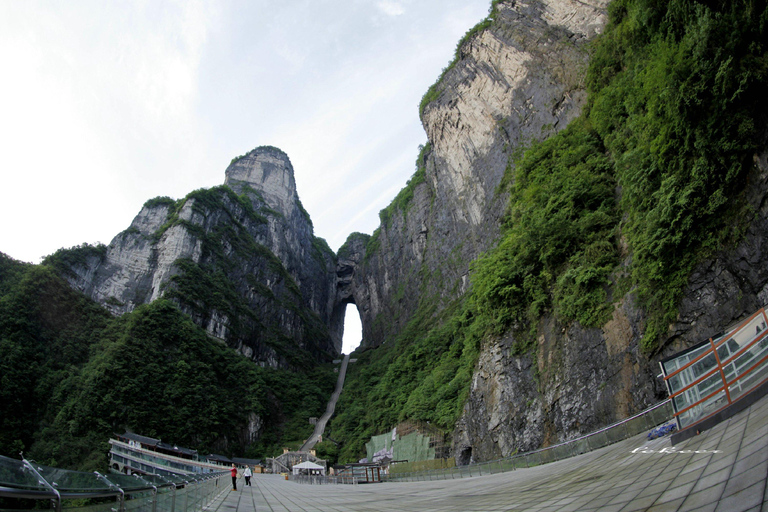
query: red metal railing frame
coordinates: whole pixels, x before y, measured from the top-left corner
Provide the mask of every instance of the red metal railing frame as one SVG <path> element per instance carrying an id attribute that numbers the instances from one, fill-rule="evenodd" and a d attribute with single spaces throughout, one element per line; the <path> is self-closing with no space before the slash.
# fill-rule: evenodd
<path id="1" fill-rule="evenodd" d="M 768 329 L 766 329 L 751 342 L 729 357 L 725 362 L 721 362 L 717 349 L 738 333 L 758 316 L 762 315 L 768 325 L 768 318 L 765 309 L 761 308 L 741 323 L 715 344 L 712 338 L 710 338 L 710 348 L 692 360 L 668 375 L 664 376 L 665 383 L 671 378 L 714 352 L 716 363 L 716 367 L 709 371 L 681 389 L 670 395 L 673 405 L 675 398 L 719 372 L 723 385 L 703 398 L 681 410 L 674 412 L 675 418 L 695 407 L 700 405 L 724 390 L 729 406 L 735 401 L 731 399 L 729 387 L 767 361 L 768 355 L 764 356 L 761 360 L 753 364 L 746 370 L 729 382 L 726 379 L 724 370 L 726 366 L 745 353 L 768 335 Z M 717 413 L 721 408 L 683 428 L 687 428 Z M 755 386 L 756 387 L 768 381 L 768 377 Z"/>

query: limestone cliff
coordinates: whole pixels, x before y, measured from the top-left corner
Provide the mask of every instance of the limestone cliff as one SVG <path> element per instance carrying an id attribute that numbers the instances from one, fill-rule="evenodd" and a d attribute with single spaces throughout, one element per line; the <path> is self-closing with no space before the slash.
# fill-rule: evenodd
<path id="1" fill-rule="evenodd" d="M 429 142 L 417 161 L 417 171 L 409 184 L 381 215 L 382 224 L 372 236 L 353 235 L 339 251 L 339 269 L 346 301 L 357 303 L 363 320 L 364 348 L 374 348 L 392 342 L 416 313 L 428 304 L 432 315 L 464 297 L 468 289 L 470 263 L 496 243 L 508 199 L 500 184 L 516 150 L 559 131 L 580 114 L 586 100 L 585 81 L 589 42 L 605 25 L 608 0 L 495 1 L 492 16 L 466 37 L 453 63 L 425 98 L 421 117 Z M 537 344 L 532 351 L 522 355 L 514 350 L 514 333 L 484 340 L 465 407 L 453 434 L 453 451 L 459 463 L 492 459 L 562 441 L 606 425 L 646 408 L 667 396 L 659 378 L 659 359 L 722 331 L 724 327 L 764 305 L 768 296 L 768 264 L 761 242 L 768 234 L 768 170 L 765 153 L 755 156 L 745 198 L 755 215 L 742 242 L 700 264 L 692 273 L 678 309 L 678 317 L 661 340 L 660 349 L 651 355 L 640 349 L 648 315 L 632 292 L 610 298 L 615 308 L 611 320 L 597 328 L 585 328 L 575 321 L 562 322 L 553 314 L 545 315 L 535 327 Z M 624 252 L 627 265 L 632 254 Z"/>
<path id="2" fill-rule="evenodd" d="M 424 107 L 421 118 L 430 142 L 417 161 L 419 169 L 406 190 L 409 201 L 396 201 L 387 210 L 379 229 L 367 243 L 371 253 L 367 256 L 359 238 L 348 241 L 350 258 L 339 260 L 342 271 L 351 274 L 351 294 L 362 316 L 364 346 L 372 347 L 386 342 L 399 331 L 422 299 L 447 303 L 461 297 L 468 288 L 469 263 L 494 244 L 499 234 L 499 223 L 509 196 L 497 190 L 516 147 L 533 140 L 539 140 L 567 125 L 578 114 L 586 96 L 583 84 L 587 61 L 586 44 L 604 23 L 606 1 L 584 2 L 498 2 L 491 25 L 468 38 L 459 50 L 459 59 L 433 88 L 435 99 Z"/>
<path id="3" fill-rule="evenodd" d="M 287 155 L 275 148 L 261 147 L 233 161 L 226 170 L 225 185 L 208 190 L 197 190 L 178 202 L 165 197 L 148 201 L 127 230 L 116 236 L 102 254 L 95 253 L 71 266 L 66 274 L 71 284 L 102 304 L 115 314 L 121 314 L 164 295 L 172 299 L 211 335 L 223 340 L 260 364 L 272 366 L 289 366 L 299 363 L 295 359 L 297 346 L 322 359 L 340 352 L 341 335 L 332 337 L 329 329 L 331 312 L 335 298 L 335 256 L 322 239 L 314 238 L 312 223 L 298 198 L 292 167 Z"/>

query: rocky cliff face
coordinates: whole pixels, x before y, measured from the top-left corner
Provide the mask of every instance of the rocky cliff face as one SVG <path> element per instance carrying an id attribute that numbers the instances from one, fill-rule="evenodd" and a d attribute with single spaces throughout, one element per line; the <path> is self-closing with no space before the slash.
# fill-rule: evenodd
<path id="1" fill-rule="evenodd" d="M 469 263 L 495 244 L 508 197 L 498 189 L 514 150 L 559 131 L 578 115 L 585 101 L 586 43 L 601 30 L 606 20 L 607 1 L 546 0 L 498 2 L 492 23 L 468 38 L 459 51 L 459 57 L 434 88 L 433 100 L 426 105 L 421 116 L 429 141 L 411 183 L 389 209 L 382 212 L 382 224 L 371 238 L 353 235 L 339 253 L 339 272 L 344 274 L 348 298 L 357 304 L 363 319 L 364 347 L 376 347 L 392 340 L 419 308 L 432 303 L 434 312 L 461 298 L 468 288 Z M 660 352 L 650 357 L 639 348 L 647 316 L 631 294 L 616 298 L 612 319 L 600 328 L 585 329 L 576 322 L 562 324 L 549 315 L 537 327 L 537 346 L 529 355 L 513 355 L 513 334 L 485 341 L 475 370 L 469 396 L 453 437 L 453 451 L 459 463 L 491 459 L 573 438 L 644 409 L 666 397 L 658 365 L 660 359 L 707 338 L 766 303 L 768 298 L 766 256 L 761 249 L 768 227 L 766 155 L 755 156 L 756 169 L 750 177 L 748 201 L 757 215 L 740 245 L 701 264 L 692 275 L 677 317 Z"/>
<path id="2" fill-rule="evenodd" d="M 645 327 L 645 313 L 635 303 L 632 294 L 627 294 L 617 303 L 612 319 L 601 328 L 585 329 L 576 324 L 562 325 L 552 318 L 545 319 L 539 327 L 538 347 L 534 356 L 517 357 L 510 355 L 511 337 L 494 340 L 483 349 L 473 379 L 470 395 L 454 435 L 454 450 L 459 461 L 486 460 L 540 447 L 574 437 L 631 415 L 667 397 L 660 375 L 659 360 L 716 335 L 768 303 L 768 255 L 761 248 L 768 233 L 768 153 L 755 155 L 756 166 L 750 175 L 745 199 L 756 213 L 743 240 L 736 246 L 700 264 L 692 274 L 685 291 L 676 322 L 670 326 L 668 337 L 659 353 L 649 357 L 640 350 L 640 343 Z"/>
<path id="3" fill-rule="evenodd" d="M 222 339 L 259 363 L 272 366 L 291 366 L 296 345 L 323 359 L 338 353 L 341 347 L 341 335 L 332 336 L 329 329 L 335 296 L 335 257 L 323 240 L 314 237 L 311 221 L 298 198 L 291 164 L 287 156 L 275 148 L 263 147 L 233 161 L 226 171 L 225 186 L 193 192 L 180 201 L 163 198 L 148 201 L 127 230 L 115 237 L 103 255 L 93 254 L 68 272 L 70 283 L 118 315 L 164 295 L 176 300 L 184 311 L 212 335 Z"/>
<path id="4" fill-rule="evenodd" d="M 393 206 L 372 240 L 363 242 L 358 238 L 349 239 L 350 256 L 339 263 L 351 277 L 352 301 L 359 307 L 363 326 L 363 346 L 374 347 L 386 342 L 398 333 L 422 300 L 444 305 L 460 298 L 468 288 L 469 264 L 498 239 L 500 218 L 504 214 L 509 195 L 497 191 L 515 148 L 534 140 L 540 140 L 566 126 L 579 112 L 585 98 L 584 77 L 587 61 L 586 44 L 604 25 L 606 1 L 582 2 L 516 2 L 498 3 L 492 25 L 471 37 L 460 49 L 460 58 L 434 87 L 437 95 L 422 111 L 422 121 L 430 142 L 416 164 L 420 169 L 408 185 L 410 201 Z M 366 258 L 364 246 L 370 247 Z"/>

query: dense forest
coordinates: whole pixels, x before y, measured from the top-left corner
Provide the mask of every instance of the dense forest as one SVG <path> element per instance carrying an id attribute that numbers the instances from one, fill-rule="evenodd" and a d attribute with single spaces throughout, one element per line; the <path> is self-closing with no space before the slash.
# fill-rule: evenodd
<path id="1" fill-rule="evenodd" d="M 764 93 L 768 76 L 768 9 L 765 1 L 615 0 L 609 5 L 609 24 L 592 45 L 587 79 L 588 101 L 579 118 L 549 139 L 509 153 L 508 172 L 501 186 L 509 199 L 500 243 L 472 264 L 470 293 L 448 305 L 425 294 L 406 327 L 389 344 L 358 352 L 326 436 L 334 439 L 318 445 L 319 455 L 347 463 L 362 458 L 368 439 L 406 420 L 424 421 L 448 434 L 454 429 L 467 397 L 481 347 L 488 339 L 513 332 L 518 355 L 534 351 L 538 322 L 547 315 L 588 327 L 603 325 L 615 299 L 632 291 L 648 315 L 642 350 L 651 355 L 659 351 L 692 269 L 700 262 L 740 238 L 754 214 L 742 199 L 755 153 L 765 147 L 767 114 Z M 260 367 L 200 328 L 176 306 L 183 296 L 161 299 L 117 317 L 70 288 L 51 258 L 37 266 L 0 257 L 0 454 L 17 458 L 19 451 L 45 465 L 100 471 L 106 467 L 109 435 L 128 429 L 200 451 L 257 457 L 275 456 L 283 446 L 296 447 L 313 431 L 307 418 L 321 415 L 337 379 L 331 365 L 313 362 L 310 356 L 294 359 L 305 365 L 296 372 Z M 426 145 L 419 156 L 415 177 L 381 217 L 386 223 L 395 208 L 407 208 L 414 187 L 429 187 L 422 166 Z M 497 0 L 488 18 L 468 33 L 459 46 L 492 25 Z M 378 250 L 377 234 L 353 236 L 369 240 L 368 251 Z M 434 85 L 422 100 L 421 110 L 440 93 Z M 252 442 L 247 425 L 261 426 L 259 438 Z"/>
<path id="2" fill-rule="evenodd" d="M 0 391 L 0 454 L 18 458 L 19 451 L 45 465 L 86 470 L 103 470 L 107 467 L 108 436 L 128 430 L 199 450 L 200 454 L 220 453 L 258 458 L 280 454 L 284 445 L 296 447 L 313 432 L 307 418 L 321 415 L 337 378 L 330 365 L 314 365 L 299 373 L 260 367 L 207 334 L 182 313 L 172 301 L 161 299 L 119 317 L 112 317 L 103 308 L 75 291 L 47 264 L 35 265 L 20 263 L 0 253 Z M 253 444 L 245 426 L 260 421 L 261 437 Z"/>

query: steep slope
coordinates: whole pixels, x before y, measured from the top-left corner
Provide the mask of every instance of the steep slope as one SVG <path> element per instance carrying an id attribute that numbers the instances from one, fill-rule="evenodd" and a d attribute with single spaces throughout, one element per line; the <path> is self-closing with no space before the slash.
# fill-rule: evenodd
<path id="1" fill-rule="evenodd" d="M 286 154 L 276 148 L 260 147 L 234 160 L 227 169 L 225 185 L 207 190 L 196 190 L 178 202 L 165 197 L 148 201 L 127 230 L 116 236 L 106 248 L 85 247 L 60 251 L 49 258 L 76 289 L 80 290 L 118 315 L 162 297 L 174 299 L 185 312 L 211 335 L 222 339 L 258 363 L 275 367 L 306 365 L 306 357 L 328 359 L 341 350 L 341 333 L 331 336 L 330 316 L 335 298 L 335 256 L 323 240 L 314 236 L 311 220 L 299 201 L 291 164 Z"/>
<path id="2" fill-rule="evenodd" d="M 338 253 L 349 297 L 361 310 L 366 349 L 348 377 L 347 389 L 355 403 L 341 399 L 333 436 L 350 442 L 345 458 L 360 454 L 360 438 L 410 419 L 429 421 L 453 435 L 453 452 L 460 463 L 493 458 L 567 439 L 622 418 L 665 397 L 656 362 L 667 354 L 705 339 L 765 303 L 766 257 L 759 248 L 766 229 L 765 102 L 759 92 L 766 82 L 765 6 L 747 2 L 712 6 L 689 2 L 614 1 L 610 6 L 611 23 L 605 35 L 589 43 L 605 24 L 608 2 L 494 2 L 491 15 L 464 38 L 452 63 L 422 101 L 422 119 L 429 138 L 410 183 L 381 215 L 382 225 L 370 238 L 356 233 Z"/>
<path id="3" fill-rule="evenodd" d="M 578 114 L 586 96 L 584 77 L 587 63 L 587 41 L 598 32 L 604 21 L 606 1 L 575 2 L 494 2 L 492 15 L 467 35 L 457 50 L 457 58 L 425 96 L 422 106 L 422 120 L 430 142 L 418 156 L 416 174 L 392 204 L 380 213 L 382 224 L 369 241 L 352 237 L 350 246 L 338 252 L 354 255 L 349 261 L 355 268 L 349 287 L 363 319 L 364 346 L 378 346 L 402 330 L 408 318 L 426 296 L 445 303 L 460 298 L 469 286 L 469 264 L 484 251 L 494 246 L 500 234 L 500 221 L 505 212 L 509 195 L 499 188 L 516 148 L 561 129 Z M 340 269 L 351 267 L 341 260 Z"/>
<path id="4" fill-rule="evenodd" d="M 211 337 L 168 300 L 160 299 L 117 317 L 72 288 L 48 266 L 17 263 L 0 253 L 0 408 L 0 454 L 16 458 L 20 452 L 42 464 L 75 469 L 107 471 L 108 437 L 126 429 L 160 437 L 168 442 L 197 448 L 202 453 L 222 453 L 260 457 L 278 455 L 284 446 L 297 446 L 313 431 L 308 418 L 320 414 L 336 380 L 331 365 L 317 364 L 300 372 L 261 367 Z"/>

